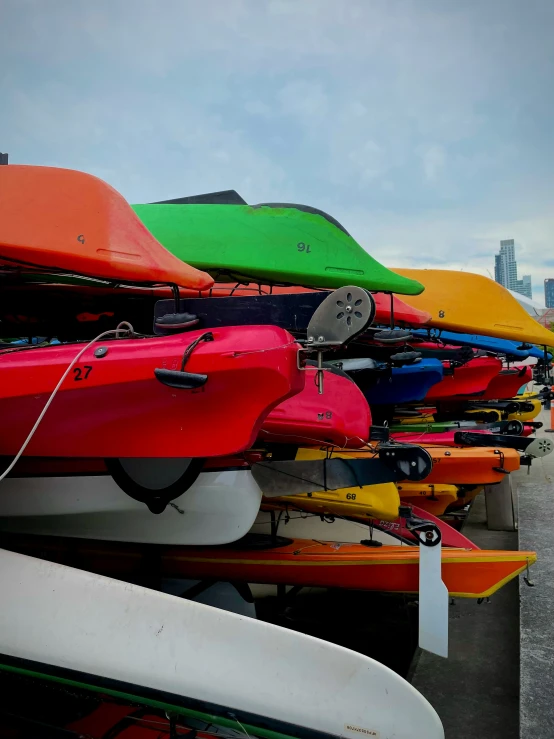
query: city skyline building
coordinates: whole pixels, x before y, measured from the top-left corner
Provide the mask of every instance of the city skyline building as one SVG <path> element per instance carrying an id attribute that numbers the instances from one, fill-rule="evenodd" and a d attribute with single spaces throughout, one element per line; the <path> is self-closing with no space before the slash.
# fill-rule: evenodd
<path id="1" fill-rule="evenodd" d="M 545 304 L 547 308 L 554 308 L 554 278 L 548 278 L 544 280 L 544 290 Z"/>
<path id="2" fill-rule="evenodd" d="M 515 290 L 517 281 L 517 263 L 515 259 L 515 244 L 513 239 L 500 241 L 500 251 L 495 257 L 495 280 L 505 288 Z"/>
<path id="3" fill-rule="evenodd" d="M 517 292 L 531 299 L 532 297 L 531 275 L 524 275 L 521 280 L 518 279 L 517 268 L 517 262 L 515 258 L 515 243 L 514 239 L 500 240 L 500 249 L 499 253 L 495 255 L 495 281 L 506 288 Z"/>
<path id="4" fill-rule="evenodd" d="M 532 299 L 532 292 L 531 275 L 524 275 L 520 281 L 519 278 L 516 282 L 516 286 L 515 291 L 531 299 Z"/>

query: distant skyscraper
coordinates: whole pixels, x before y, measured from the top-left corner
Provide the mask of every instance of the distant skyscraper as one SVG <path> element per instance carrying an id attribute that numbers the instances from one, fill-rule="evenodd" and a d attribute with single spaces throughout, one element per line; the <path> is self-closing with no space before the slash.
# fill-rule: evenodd
<path id="1" fill-rule="evenodd" d="M 515 250 L 514 239 L 509 240 L 502 240 L 500 243 L 500 252 L 495 257 L 495 281 L 508 289 L 517 290 L 517 263 L 515 259 Z"/>
<path id="2" fill-rule="evenodd" d="M 532 294 L 531 275 L 524 275 L 522 279 L 518 281 L 517 272 L 517 263 L 515 259 L 515 248 L 514 239 L 500 241 L 500 252 L 495 255 L 495 281 L 506 288 L 517 292 L 531 299 Z"/>
<path id="3" fill-rule="evenodd" d="M 532 299 L 532 292 L 531 275 L 524 275 L 521 280 L 517 280 L 516 283 L 515 291 L 531 299 Z"/>
<path id="4" fill-rule="evenodd" d="M 547 308 L 554 308 L 554 279 L 550 278 L 544 280 L 545 300 L 545 304 Z"/>

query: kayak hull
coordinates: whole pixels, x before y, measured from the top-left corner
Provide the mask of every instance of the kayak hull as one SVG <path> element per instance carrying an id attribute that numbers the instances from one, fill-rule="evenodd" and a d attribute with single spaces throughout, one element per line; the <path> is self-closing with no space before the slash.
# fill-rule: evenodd
<path id="1" fill-rule="evenodd" d="M 455 368 L 452 375 L 445 375 L 440 382 L 431 387 L 424 399 L 430 401 L 442 400 L 447 401 L 455 396 L 469 396 L 486 392 L 490 382 L 498 375 L 502 368 L 502 360 L 491 357 L 484 357 L 471 360 L 466 364 Z"/>
<path id="2" fill-rule="evenodd" d="M 257 327 L 230 327 L 212 330 L 214 341 L 199 342 L 186 365 L 186 372 L 208 375 L 205 384 L 195 389 L 176 389 L 163 384 L 154 376 L 157 369 L 179 370 L 184 351 L 204 332 L 196 331 L 165 338 L 117 340 L 101 344 L 107 351 L 104 356 L 96 356 L 98 345 L 88 348 L 64 382 L 25 451 L 27 456 L 84 457 L 208 457 L 235 453 L 252 445 L 268 411 L 303 388 L 305 375 L 297 367 L 297 346 L 288 332 L 269 326 Z M 0 452 L 5 455 L 15 455 L 44 408 L 54 388 L 81 347 L 62 345 L 0 354 L 3 383 L 0 393 L 0 412 L 4 421 L 0 430 Z M 214 435 L 214 429 L 224 425 L 225 433 Z"/>
<path id="3" fill-rule="evenodd" d="M 379 519 L 372 508 L 364 508 L 361 503 L 351 506 L 341 514 L 332 504 L 306 505 L 306 500 L 294 502 L 284 508 L 289 516 L 279 516 L 278 511 L 283 511 L 278 500 L 274 506 L 272 500 L 265 500 L 251 532 L 271 534 L 271 520 L 269 516 L 273 511 L 275 520 L 279 522 L 278 533 L 293 538 L 332 539 L 336 541 L 357 543 L 364 539 L 372 538 L 385 544 L 396 545 L 399 540 L 415 545 L 419 544 L 414 534 L 407 528 L 406 519 L 402 517 Z M 409 505 L 413 516 L 433 523 L 440 529 L 442 536 L 442 546 L 470 549 L 479 549 L 476 545 L 454 528 L 428 511 L 415 505 Z M 295 515 L 295 511 L 303 513 L 302 516 Z M 406 506 L 406 500 L 401 503 Z"/>
<path id="4" fill-rule="evenodd" d="M 524 359 L 530 356 L 541 356 L 543 354 L 530 345 L 528 349 L 519 349 L 521 343 L 492 337 L 474 334 L 475 335 L 445 331 L 440 331 L 440 340 L 442 345 L 461 346 L 468 346 L 474 349 L 486 351 L 505 356 L 511 359 Z M 432 338 L 427 330 L 417 329 L 413 332 L 416 337 L 424 342 Z"/>
<path id="5" fill-rule="evenodd" d="M 288 737 L 325 739 L 319 732 L 356 739 L 360 726 L 384 739 L 412 739 L 414 722 L 428 739 L 445 739 L 437 713 L 411 685 L 383 665 L 358 653 L 295 632 L 198 603 L 46 561 L 0 551 L 0 587 L 5 599 L 0 615 L 0 669 L 13 672 L 31 671 L 55 682 L 89 686 L 92 692 L 130 699 L 136 705 L 151 705 L 205 722 L 222 724 L 228 729 L 246 730 L 247 736 L 275 739 L 276 733 Z M 240 681 L 234 679 L 237 663 L 245 673 Z M 283 675 L 288 689 L 283 692 Z"/>
<path id="6" fill-rule="evenodd" d="M 412 433 L 406 432 L 395 432 L 391 434 L 392 438 L 399 442 L 414 444 L 435 444 L 441 446 L 458 446 L 455 441 L 455 435 L 460 429 L 444 431 Z M 487 430 L 472 429 L 472 432 L 486 435 L 490 435 L 491 432 Z"/>
<path id="7" fill-rule="evenodd" d="M 300 205 L 264 204 L 260 205 L 162 204 L 132 205 L 141 221 L 172 254 L 220 279 L 255 280 L 333 289 L 351 284 L 373 291 L 388 291 L 403 294 L 416 294 L 423 289 L 419 282 L 401 277 L 377 262 L 333 219 L 320 211 Z"/>
<path id="8" fill-rule="evenodd" d="M 426 483 L 462 485 L 474 485 L 493 484 L 501 481 L 507 473 L 517 470 L 520 466 L 520 456 L 516 450 L 504 448 L 500 449 L 481 447 L 471 447 L 467 448 L 453 447 L 444 448 L 430 445 L 420 444 L 431 454 L 433 461 L 433 467 L 431 472 L 425 480 Z"/>
<path id="9" fill-rule="evenodd" d="M 514 397 L 522 386 L 532 381 L 532 367 L 528 365 L 527 366 L 515 367 L 509 370 L 503 370 L 495 377 L 490 382 L 485 392 L 480 398 L 484 400 L 491 400 L 508 399 Z"/>
<path id="10" fill-rule="evenodd" d="M 322 516 L 328 516 L 351 517 L 359 519 L 365 519 L 368 524 L 374 518 L 392 521 L 398 518 L 400 501 L 397 486 L 393 482 L 354 488 L 346 488 L 333 491 L 329 490 L 312 493 L 263 499 L 262 510 L 267 511 L 301 511 Z"/>
<path id="11" fill-rule="evenodd" d="M 448 507 L 457 501 L 458 497 L 458 489 L 455 485 L 443 484 L 415 483 L 399 483 L 398 488 L 399 494 L 403 504 L 415 505 L 427 512 L 437 516 L 443 515 Z"/>
<path id="12" fill-rule="evenodd" d="M 480 549 L 477 545 L 459 531 L 441 519 L 437 517 L 428 511 L 416 505 L 410 505 L 413 516 L 433 523 L 440 529 L 442 538 L 441 543 L 443 547 L 450 547 L 466 549 Z M 381 521 L 376 521 L 375 525 L 382 532 L 387 532 L 396 537 L 400 537 L 415 545 L 420 543 L 411 530 L 407 528 L 406 519 L 402 517 L 393 522 Z"/>
<path id="13" fill-rule="evenodd" d="M 59 168 L 18 165 L 8 165 L 0 169 L 0 264 L 20 270 L 37 271 L 61 271 L 131 283 L 171 283 L 195 289 L 209 288 L 213 281 L 209 275 L 192 267 L 170 254 L 146 229 L 120 194 L 100 179 L 82 172 Z"/>
<path id="14" fill-rule="evenodd" d="M 64 561 L 71 551 L 81 566 L 100 574 L 128 578 L 142 572 L 149 557 L 155 553 L 161 574 L 165 577 L 181 577 L 207 580 L 368 590 L 395 593 L 417 593 L 419 589 L 419 548 L 402 546 L 369 547 L 359 544 L 303 539 L 286 540 L 284 545 L 273 548 L 248 548 L 246 539 L 226 547 L 185 547 L 156 549 L 151 551 L 131 545 L 101 543 L 79 540 L 18 538 L 6 542 L 6 548 L 32 553 L 34 547 L 39 549 L 42 556 L 54 561 Z M 537 560 L 535 552 L 445 549 L 442 553 L 442 578 L 452 597 L 487 598 Z"/>
<path id="15" fill-rule="evenodd" d="M 354 382 L 348 378 L 329 372 L 324 373 L 324 392 L 320 395 L 317 384 L 317 369 L 308 366 L 305 372 L 305 386 L 301 392 L 280 404 L 270 412 L 263 424 L 260 434 L 260 440 L 267 443 L 304 444 L 324 444 L 328 443 L 347 448 L 359 448 L 367 444 L 371 422 L 371 416 L 368 404 L 363 394 Z"/>
<path id="16" fill-rule="evenodd" d="M 419 363 L 400 367 L 393 367 L 391 374 L 386 373 L 374 378 L 371 373 L 359 372 L 353 374 L 353 379 L 359 383 L 370 406 L 375 405 L 392 405 L 423 400 L 428 394 L 431 388 L 442 381 L 443 375 L 443 367 L 440 361 L 433 359 L 423 359 Z"/>
<path id="17" fill-rule="evenodd" d="M 176 498 L 161 514 L 152 514 L 145 505 L 126 495 L 109 475 L 83 476 L 5 478 L 0 497 L 0 531 L 101 540 L 173 545 L 213 545 L 233 542 L 246 534 L 254 522 L 260 508 L 261 493 L 249 470 L 202 471 L 198 478 L 184 494 Z"/>
<path id="18" fill-rule="evenodd" d="M 432 317 L 428 325 L 440 329 L 469 334 L 475 334 L 521 342 L 550 346 L 552 339 L 551 332 L 535 321 L 508 291 L 493 280 L 480 275 L 462 271 L 427 269 L 408 269 L 400 268 L 394 270 L 408 278 L 422 282 L 426 288 L 422 294 L 411 298 L 408 302 L 416 308 L 430 312 Z M 475 299 L 467 298 L 475 295 Z"/>

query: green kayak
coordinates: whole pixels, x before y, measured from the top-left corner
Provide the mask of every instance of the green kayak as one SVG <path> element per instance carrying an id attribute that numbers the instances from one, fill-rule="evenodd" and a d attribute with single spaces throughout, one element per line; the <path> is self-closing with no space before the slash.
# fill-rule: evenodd
<path id="1" fill-rule="evenodd" d="M 422 423 L 404 424 L 390 424 L 390 432 L 411 433 L 441 433 L 451 431 L 457 431 L 488 430 L 492 433 L 503 433 L 516 435 L 520 435 L 523 431 L 523 426 L 519 422 L 509 421 L 500 421 L 488 423 L 478 423 L 466 420 L 464 421 L 449 421 Z"/>
<path id="2" fill-rule="evenodd" d="M 206 271 L 219 281 L 237 280 L 298 285 L 334 289 L 351 283 L 372 291 L 385 291 L 414 296 L 424 289 L 421 283 L 401 276 L 383 266 L 365 251 L 336 220 L 321 211 L 301 205 L 275 204 L 248 205 L 235 193 L 237 200 L 224 201 L 233 204 L 221 204 L 222 199 L 203 196 L 168 202 L 131 206 L 141 221 L 168 250 L 188 264 Z"/>
<path id="3" fill-rule="evenodd" d="M 391 424 L 390 427 L 391 432 L 419 433 L 443 432 L 453 430 L 460 430 L 461 427 L 459 423 L 455 422 L 431 422 L 427 423 L 419 423 Z"/>

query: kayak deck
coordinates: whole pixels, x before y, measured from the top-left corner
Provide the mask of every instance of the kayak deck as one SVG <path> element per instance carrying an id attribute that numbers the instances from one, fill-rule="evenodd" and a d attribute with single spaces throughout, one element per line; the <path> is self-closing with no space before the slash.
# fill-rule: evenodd
<path id="1" fill-rule="evenodd" d="M 534 320 L 508 291 L 491 279 L 474 273 L 450 270 L 424 269 L 408 269 L 400 268 L 395 271 L 406 277 L 423 283 L 425 289 L 422 294 L 411 298 L 408 302 L 418 309 L 429 312 L 432 317 L 428 325 L 434 327 L 469 334 L 476 334 L 515 341 L 548 346 L 552 343 L 552 333 Z M 476 296 L 473 300 L 468 296 Z"/>
<path id="2" fill-rule="evenodd" d="M 378 518 L 383 520 L 392 521 L 398 518 L 400 500 L 398 490 L 393 482 L 352 488 L 345 488 L 333 491 L 329 490 L 312 493 L 263 499 L 262 510 L 297 510 L 322 515 L 363 518 L 368 524 L 371 518 Z"/>
<path id="3" fill-rule="evenodd" d="M 184 352 L 206 332 L 194 331 L 169 337 L 112 340 L 88 348 L 65 380 L 25 451 L 26 456 L 83 457 L 210 457 L 233 453 L 251 447 L 267 413 L 276 405 L 303 389 L 305 377 L 297 366 L 298 346 L 288 332 L 271 326 L 225 327 L 211 331 L 212 340 L 201 341 L 191 353 L 184 369 L 190 376 L 200 378 L 198 387 L 172 387 L 160 372 L 179 374 Z M 0 454 L 16 455 L 66 369 L 85 345 L 52 346 L 0 353 L 0 365 L 3 381 L 0 391 L 0 410 L 3 422 L 0 432 Z M 213 434 L 224 422 L 225 433 Z"/>
<path id="4" fill-rule="evenodd" d="M 5 548 L 29 554 L 40 550 L 42 558 L 67 563 L 73 555 L 79 565 L 99 574 L 122 578 L 135 576 L 143 571 L 150 557 L 155 557 L 158 572 L 164 577 L 266 584 L 280 584 L 332 588 L 356 589 L 392 593 L 417 593 L 419 589 L 419 548 L 407 546 L 370 547 L 360 544 L 304 539 L 277 539 L 277 546 L 257 546 L 256 537 L 248 536 L 232 545 L 211 547 L 153 547 L 40 537 L 6 537 Z M 490 596 L 536 561 L 536 552 L 527 551 L 444 549 L 442 553 L 442 578 L 452 597 L 481 598 Z M 270 537 L 261 536 L 262 541 L 270 542 Z"/>

